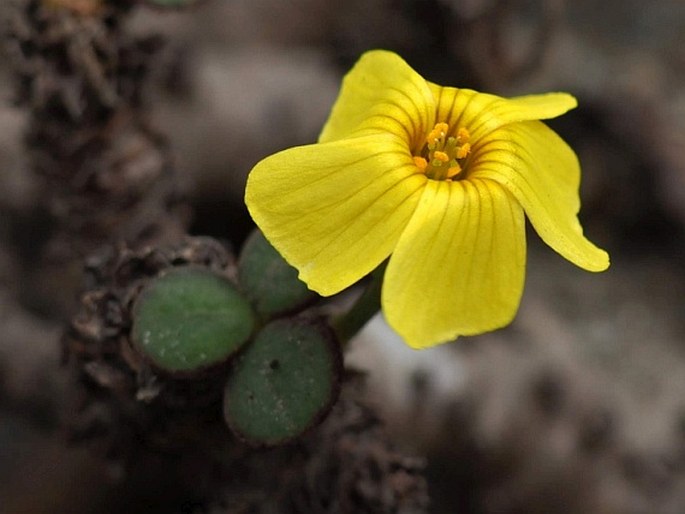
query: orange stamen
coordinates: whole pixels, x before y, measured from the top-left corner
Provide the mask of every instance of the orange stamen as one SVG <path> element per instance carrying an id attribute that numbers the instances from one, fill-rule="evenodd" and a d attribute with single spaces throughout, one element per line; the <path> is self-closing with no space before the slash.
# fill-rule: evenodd
<path id="1" fill-rule="evenodd" d="M 462 169 L 458 164 L 455 165 L 450 167 L 447 171 L 447 178 L 450 179 L 461 173 Z"/>
<path id="2" fill-rule="evenodd" d="M 425 172 L 426 169 L 428 165 L 426 158 L 415 156 L 413 158 L 415 164 L 419 169 L 421 172 Z"/>
<path id="3" fill-rule="evenodd" d="M 447 153 L 440 151 L 437 151 L 437 150 L 433 152 L 433 157 L 437 160 L 443 162 L 448 162 L 450 159 Z"/>
<path id="4" fill-rule="evenodd" d="M 467 143 L 470 138 L 470 134 L 469 132 L 466 128 L 462 127 L 458 129 L 457 136 L 457 141 L 461 144 Z"/>
<path id="5" fill-rule="evenodd" d="M 471 145 L 467 142 L 457 149 L 456 156 L 457 159 L 462 159 L 466 157 L 470 152 L 471 148 Z"/>

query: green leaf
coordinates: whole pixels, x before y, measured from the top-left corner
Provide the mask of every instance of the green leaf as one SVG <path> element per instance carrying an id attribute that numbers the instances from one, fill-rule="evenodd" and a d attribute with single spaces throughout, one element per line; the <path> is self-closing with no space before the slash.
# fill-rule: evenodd
<path id="1" fill-rule="evenodd" d="M 303 306 L 317 297 L 316 293 L 310 291 L 304 283 L 299 280 L 297 270 L 288 264 L 266 239 L 260 231 L 255 230 L 244 244 L 239 260 L 239 280 L 246 295 L 259 313 L 267 317 L 294 311 Z"/>
<path id="2" fill-rule="evenodd" d="M 224 401 L 224 412 L 227 423 L 234 433 L 251 444 L 265 446 L 281 444 L 300 435 L 323 419 L 337 398 L 342 367 L 342 358 L 339 347 L 330 328 L 322 323 L 292 319 L 280 319 L 264 327 L 236 361 L 226 387 Z"/>
<path id="3" fill-rule="evenodd" d="M 139 294 L 133 308 L 133 323 L 131 337 L 134 347 L 156 367 L 172 372 L 186 373 L 212 366 L 224 361 L 236 352 L 249 338 L 254 326 L 254 317 L 249 304 L 229 280 L 206 269 L 189 267 L 178 267 L 157 278 Z"/>

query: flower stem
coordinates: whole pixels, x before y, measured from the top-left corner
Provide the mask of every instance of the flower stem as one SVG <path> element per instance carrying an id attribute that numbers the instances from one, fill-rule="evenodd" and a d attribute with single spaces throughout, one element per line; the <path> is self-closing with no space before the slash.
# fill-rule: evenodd
<path id="1" fill-rule="evenodd" d="M 332 320 L 332 326 L 341 344 L 345 344 L 361 330 L 366 324 L 380 309 L 381 286 L 386 265 L 383 263 L 370 274 L 370 281 L 364 291 L 348 311 Z"/>

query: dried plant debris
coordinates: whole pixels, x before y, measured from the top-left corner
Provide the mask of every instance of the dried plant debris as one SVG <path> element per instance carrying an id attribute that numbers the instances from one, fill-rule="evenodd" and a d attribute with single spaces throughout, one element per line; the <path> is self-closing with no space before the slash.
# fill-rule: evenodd
<path id="1" fill-rule="evenodd" d="M 110 239 L 142 243 L 171 234 L 176 238 L 183 228 L 182 197 L 179 179 L 173 168 L 165 138 L 148 124 L 145 93 L 157 53 L 162 46 L 162 38 L 155 36 L 136 37 L 126 30 L 126 21 L 133 1 L 103 1 L 29 0 L 16 8 L 10 22 L 7 47 L 16 75 L 17 102 L 30 110 L 30 118 L 26 138 L 32 169 L 43 181 L 44 205 L 57 223 L 50 242 L 55 253 L 85 255 Z"/>
<path id="2" fill-rule="evenodd" d="M 197 510 L 195 514 L 233 514 L 256 513 L 292 514 L 419 514 L 427 512 L 428 502 L 427 484 L 423 476 L 424 460 L 404 456 L 392 447 L 376 415 L 357 401 L 362 386 L 360 377 L 356 376 L 344 384 L 341 398 L 327 420 L 308 437 L 296 445 L 246 454 L 241 463 L 245 479 L 235 477 L 224 486 L 219 498 Z"/>

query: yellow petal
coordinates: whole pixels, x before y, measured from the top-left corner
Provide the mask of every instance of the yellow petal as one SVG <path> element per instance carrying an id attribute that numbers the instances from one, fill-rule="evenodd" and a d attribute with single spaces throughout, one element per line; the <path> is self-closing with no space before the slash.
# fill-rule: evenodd
<path id="1" fill-rule="evenodd" d="M 391 52 L 376 50 L 365 53 L 345 77 L 337 100 L 319 138 L 320 143 L 344 138 L 357 131 L 378 130 L 391 132 L 403 138 L 411 148 L 418 149 L 423 145 L 423 138 L 433 126 L 435 110 L 433 97 L 425 80 L 397 55 Z"/>
<path id="2" fill-rule="evenodd" d="M 391 257 L 385 275 L 382 293 L 382 305 L 388 323 L 414 348 L 423 348 L 453 339 L 457 336 L 477 334 L 504 326 L 512 320 L 518 307 L 523 287 L 525 267 L 525 228 L 523 212 L 517 201 L 499 184 L 488 180 L 437 181 L 429 180 L 416 210 Z"/>
<path id="3" fill-rule="evenodd" d="M 253 218 L 267 238 L 289 263 L 299 270 L 301 279 L 312 289 L 323 295 L 332 295 L 349 286 L 378 266 L 391 252 L 415 208 L 427 177 L 419 172 L 403 142 L 389 134 L 377 134 L 333 142 L 292 148 L 268 157 L 256 165 L 249 176 L 246 191 L 246 203 Z"/>
<path id="4" fill-rule="evenodd" d="M 509 190 L 521 204 L 536 231 L 547 244 L 568 260 L 589 271 L 603 271 L 610 265 L 607 252 L 598 248 L 584 237 L 582 228 L 577 218 L 580 207 L 579 191 L 580 177 L 580 168 L 575 154 L 559 136 L 541 122 L 531 121 L 506 126 L 484 137 L 474 149 L 469 163 L 470 177 L 488 178 L 497 181 Z"/>
<path id="5" fill-rule="evenodd" d="M 429 83 L 432 92 L 436 100 L 438 114 L 435 120 L 446 122 L 450 127 L 459 128 L 463 127 L 469 130 L 472 143 L 482 137 L 502 126 L 522 121 L 549 119 L 560 115 L 576 107 L 577 103 L 576 99 L 567 93 L 553 93 L 525 96 L 508 99 L 467 89 L 459 89 L 451 87 L 444 87 Z"/>

